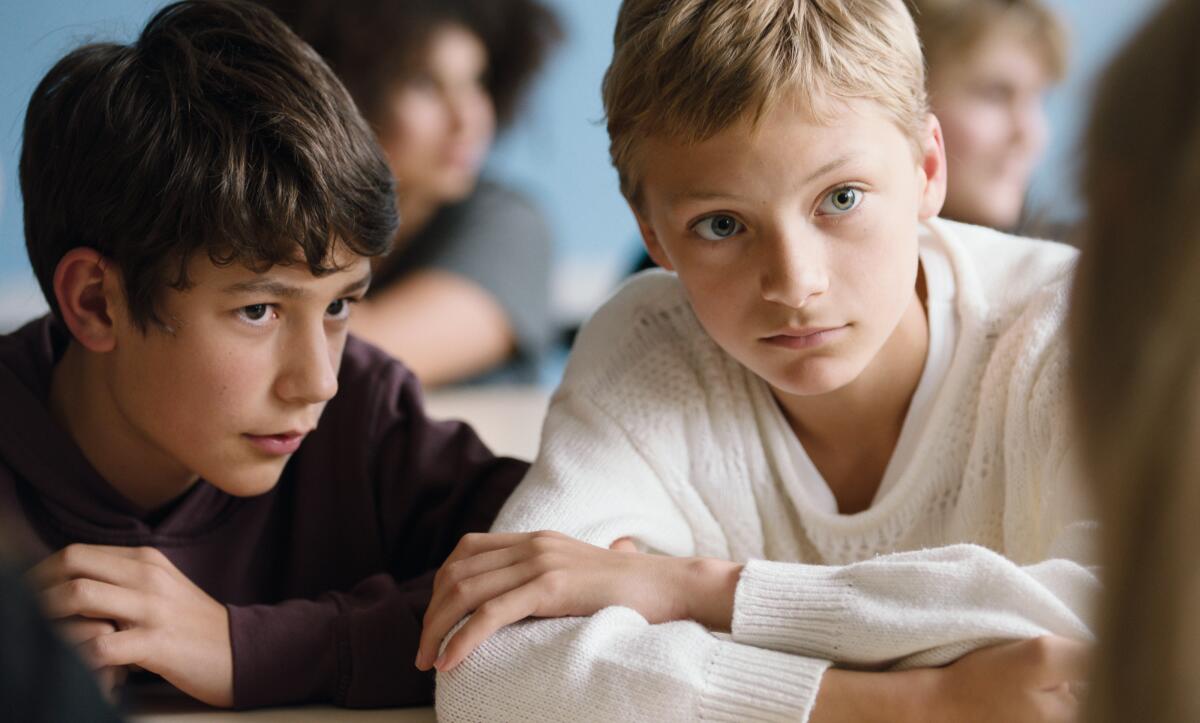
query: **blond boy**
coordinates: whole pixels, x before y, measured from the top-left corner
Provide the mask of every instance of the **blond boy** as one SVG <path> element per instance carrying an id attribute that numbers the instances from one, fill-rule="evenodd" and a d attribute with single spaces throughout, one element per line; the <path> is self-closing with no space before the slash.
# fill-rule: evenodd
<path id="1" fill-rule="evenodd" d="M 1069 720 L 1089 629 L 1086 607 L 1097 581 L 1085 561 L 1091 524 L 1073 490 L 1061 327 L 1074 251 L 936 219 L 945 195 L 945 158 L 938 121 L 926 111 L 922 59 L 911 19 L 900 0 L 627 0 L 618 19 L 614 58 L 604 88 L 614 163 L 651 255 L 666 269 L 631 280 L 584 329 L 547 420 L 539 458 L 487 535 L 467 536 L 439 573 L 416 664 L 439 668 L 438 713 L 449 720 Z"/>

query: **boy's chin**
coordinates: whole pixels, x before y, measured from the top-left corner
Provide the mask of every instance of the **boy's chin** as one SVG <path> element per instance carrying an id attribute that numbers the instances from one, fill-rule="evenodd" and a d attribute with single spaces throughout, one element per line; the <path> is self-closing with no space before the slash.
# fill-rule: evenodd
<path id="1" fill-rule="evenodd" d="M 286 460 L 277 462 L 265 463 L 235 470 L 227 470 L 222 473 L 206 479 L 208 483 L 225 493 L 237 497 L 252 497 L 264 494 L 271 491 L 278 484 Z"/>
<path id="2" fill-rule="evenodd" d="M 773 389 L 780 393 L 795 397 L 815 397 L 835 392 L 848 385 L 856 379 L 861 371 L 852 369 L 850 364 L 843 360 L 826 358 L 793 365 L 787 368 L 773 370 L 765 374 L 759 373 Z"/>

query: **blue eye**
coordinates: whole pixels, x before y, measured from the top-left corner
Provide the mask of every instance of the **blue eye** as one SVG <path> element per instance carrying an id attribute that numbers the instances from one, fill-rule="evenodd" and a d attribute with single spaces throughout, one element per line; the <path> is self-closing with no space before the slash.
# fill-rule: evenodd
<path id="1" fill-rule="evenodd" d="M 703 218 L 693 226 L 693 230 L 702 238 L 708 241 L 719 241 L 735 235 L 745 229 L 744 225 L 735 218 L 727 214 L 715 214 Z"/>
<path id="2" fill-rule="evenodd" d="M 862 202 L 863 194 L 859 189 L 852 187 L 843 187 L 834 190 L 826 196 L 818 210 L 823 214 L 838 215 L 847 213 L 857 207 Z"/>

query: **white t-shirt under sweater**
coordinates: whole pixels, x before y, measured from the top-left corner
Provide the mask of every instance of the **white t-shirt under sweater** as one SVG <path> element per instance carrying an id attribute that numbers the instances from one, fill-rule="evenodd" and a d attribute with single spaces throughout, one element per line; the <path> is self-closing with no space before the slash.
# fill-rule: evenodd
<path id="1" fill-rule="evenodd" d="M 555 530 L 603 547 L 629 536 L 645 551 L 746 561 L 736 592 L 731 635 L 717 635 L 691 620 L 651 626 L 631 608 L 613 607 L 589 617 L 523 621 L 499 631 L 453 671 L 438 676 L 437 711 L 445 720 L 806 720 L 828 665 L 878 669 L 941 665 L 986 644 L 1050 633 L 1090 640 L 1088 605 L 1099 584 L 1089 556 L 1093 529 L 1073 475 L 1063 327 L 1075 251 L 1063 245 L 1016 238 L 985 229 L 934 219 L 922 230 L 921 252 L 930 292 L 931 351 L 886 480 L 870 509 L 851 515 L 838 515 L 796 465 L 798 443 L 765 382 L 725 353 L 704 333 L 674 275 L 653 271 L 632 279 L 585 325 L 547 416 L 539 457 L 494 524 L 493 531 Z M 951 277 L 938 278 L 940 261 Z"/>
<path id="2" fill-rule="evenodd" d="M 874 498 L 876 503 L 895 485 L 901 474 L 912 462 L 916 442 L 925 430 L 936 395 L 940 389 L 957 343 L 958 321 L 954 307 L 955 281 L 946 258 L 937 244 L 926 244 L 919 250 L 920 263 L 926 286 L 925 308 L 928 325 L 928 349 L 925 364 L 907 411 L 901 433 Z M 809 505 L 834 515 L 837 511 L 836 497 L 798 439 L 793 436 L 787 442 L 792 469 L 780 469 L 781 475 L 795 479 L 807 490 Z M 781 423 L 787 425 L 782 411 L 778 409 Z"/>

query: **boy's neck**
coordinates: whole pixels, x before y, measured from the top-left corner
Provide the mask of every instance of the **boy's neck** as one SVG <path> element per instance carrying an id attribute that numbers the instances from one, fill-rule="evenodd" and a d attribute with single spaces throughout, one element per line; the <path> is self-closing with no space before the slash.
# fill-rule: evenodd
<path id="1" fill-rule="evenodd" d="M 895 330 L 870 364 L 853 382 L 829 394 L 811 397 L 798 397 L 775 392 L 776 397 L 792 429 L 837 499 L 839 511 L 846 515 L 867 509 L 871 505 L 896 446 L 912 399 L 923 372 L 929 346 L 929 327 L 923 301 L 924 297 L 923 273 L 919 285 Z"/>
<path id="2" fill-rule="evenodd" d="M 73 340 L 52 372 L 49 402 L 51 415 L 73 440 L 96 471 L 119 493 L 148 516 L 180 496 L 197 480 L 197 476 L 185 469 L 132 428 L 113 397 L 102 367 L 102 359 L 89 353 Z"/>

